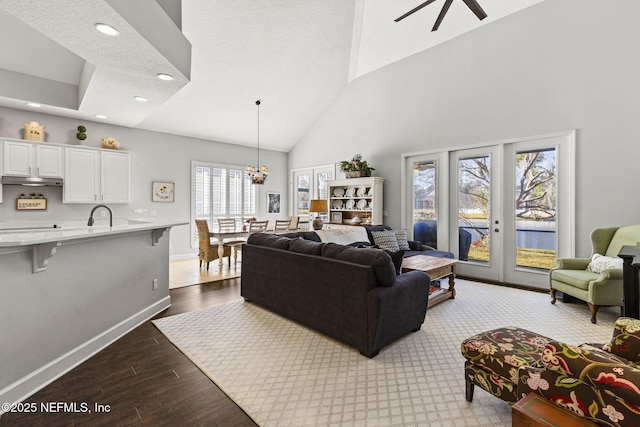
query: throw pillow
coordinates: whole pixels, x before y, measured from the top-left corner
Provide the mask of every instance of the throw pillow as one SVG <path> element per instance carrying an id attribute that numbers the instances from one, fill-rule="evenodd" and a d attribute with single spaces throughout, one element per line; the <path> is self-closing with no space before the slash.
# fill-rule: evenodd
<path id="1" fill-rule="evenodd" d="M 385 250 L 390 256 L 395 268 L 396 274 L 397 275 L 401 274 L 401 270 L 404 254 L 404 250 L 395 251 L 395 252 Z"/>
<path id="2" fill-rule="evenodd" d="M 404 229 L 402 230 L 394 230 L 400 250 L 406 251 L 411 250 L 410 245 L 409 247 L 407 231 L 408 230 Z"/>
<path id="3" fill-rule="evenodd" d="M 383 231 L 374 231 L 371 233 L 374 240 L 375 245 L 379 246 L 382 249 L 394 252 L 400 250 L 395 232 L 392 230 L 385 230 Z"/>
<path id="4" fill-rule="evenodd" d="M 591 261 L 587 267 L 587 271 L 596 273 L 600 273 L 606 270 L 613 269 L 623 269 L 623 261 L 621 258 L 604 256 L 596 253 L 593 256 Z"/>

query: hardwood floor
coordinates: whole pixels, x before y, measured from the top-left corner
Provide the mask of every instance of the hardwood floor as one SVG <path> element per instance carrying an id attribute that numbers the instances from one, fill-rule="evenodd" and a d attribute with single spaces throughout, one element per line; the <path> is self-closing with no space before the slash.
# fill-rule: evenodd
<path id="1" fill-rule="evenodd" d="M 23 404 L 36 403 L 36 413 L 5 413 L 0 418 L 0 426 L 108 426 L 143 425 L 164 426 L 257 426 L 254 422 L 185 356 L 172 345 L 153 325 L 151 321 L 147 321 L 99 353 L 24 401 Z M 164 317 L 221 304 L 240 298 L 240 278 L 170 290 L 172 306 L 155 317 Z"/>

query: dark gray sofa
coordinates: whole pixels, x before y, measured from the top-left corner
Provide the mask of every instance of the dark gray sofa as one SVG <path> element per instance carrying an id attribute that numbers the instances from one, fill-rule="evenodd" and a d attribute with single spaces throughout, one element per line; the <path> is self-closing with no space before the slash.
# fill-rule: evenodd
<path id="1" fill-rule="evenodd" d="M 243 248 L 242 258 L 241 295 L 247 300 L 334 338 L 359 350 L 361 354 L 371 358 L 378 354 L 380 349 L 410 332 L 419 330 L 425 318 L 429 293 L 430 278 L 425 272 L 415 271 L 397 275 L 389 254 L 381 250 L 356 248 L 332 243 L 321 243 L 298 238 L 291 238 L 262 233 L 251 234 Z"/>

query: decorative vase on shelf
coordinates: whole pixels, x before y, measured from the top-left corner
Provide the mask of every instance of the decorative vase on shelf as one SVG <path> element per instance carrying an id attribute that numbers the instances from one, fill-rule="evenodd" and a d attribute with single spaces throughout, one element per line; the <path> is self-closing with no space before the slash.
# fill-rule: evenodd
<path id="1" fill-rule="evenodd" d="M 112 149 L 116 149 L 116 150 L 120 148 L 120 141 L 114 138 L 109 137 L 107 138 L 102 138 L 102 148 Z"/>
<path id="2" fill-rule="evenodd" d="M 27 140 L 40 142 L 44 142 L 45 132 L 44 130 L 45 126 L 38 123 L 39 122 L 31 121 L 28 123 L 23 123 L 24 127 L 24 139 Z"/>

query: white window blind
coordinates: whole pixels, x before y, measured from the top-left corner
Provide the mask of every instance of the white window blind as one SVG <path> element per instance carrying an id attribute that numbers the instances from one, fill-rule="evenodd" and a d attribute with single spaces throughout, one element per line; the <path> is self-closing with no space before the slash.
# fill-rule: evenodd
<path id="1" fill-rule="evenodd" d="M 197 247 L 197 233 L 194 219 L 207 219 L 210 228 L 215 228 L 217 218 L 238 218 L 241 222 L 247 218 L 255 216 L 255 188 L 242 167 L 222 165 L 193 161 L 192 166 L 192 192 L 191 227 L 192 247 Z"/>

